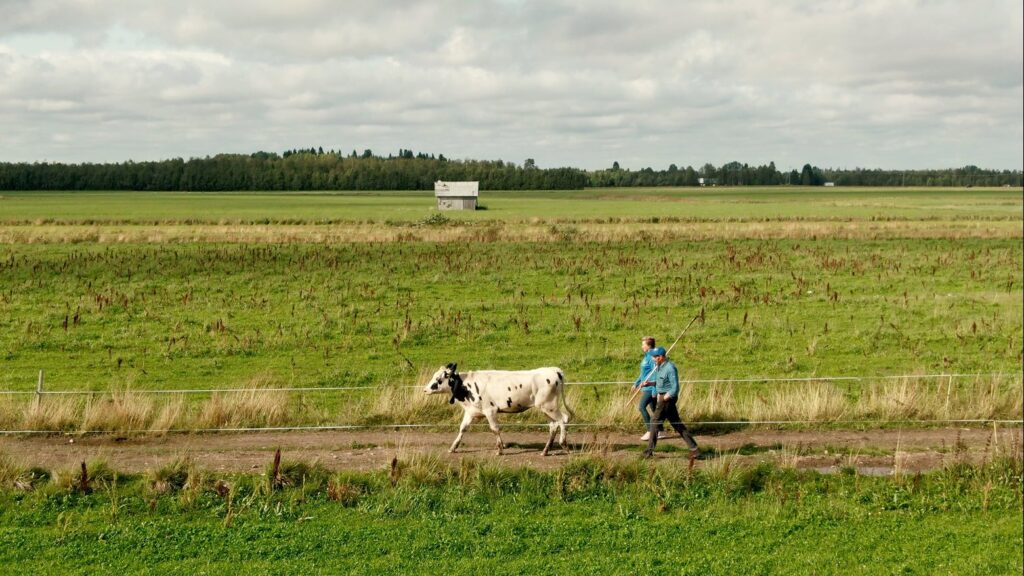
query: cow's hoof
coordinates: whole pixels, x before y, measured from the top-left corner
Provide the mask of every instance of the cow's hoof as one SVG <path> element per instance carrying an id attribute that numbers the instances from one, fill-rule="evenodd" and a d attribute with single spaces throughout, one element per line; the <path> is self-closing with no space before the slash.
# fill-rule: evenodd
<path id="1" fill-rule="evenodd" d="M 543 450 L 542 452 L 542 456 L 548 456 L 549 454 L 548 450 Z"/>

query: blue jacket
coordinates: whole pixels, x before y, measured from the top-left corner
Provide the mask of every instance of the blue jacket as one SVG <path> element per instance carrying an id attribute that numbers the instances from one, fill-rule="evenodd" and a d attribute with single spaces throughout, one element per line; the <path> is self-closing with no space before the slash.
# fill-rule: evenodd
<path id="1" fill-rule="evenodd" d="M 678 371 L 675 365 L 670 360 L 666 359 L 657 370 L 655 376 L 657 394 L 666 394 L 671 397 L 678 400 L 680 388 L 679 389 Z"/>
<path id="2" fill-rule="evenodd" d="M 640 369 L 640 373 L 635 382 L 633 387 L 637 387 L 646 381 L 653 381 L 655 377 L 655 367 L 656 365 L 649 350 L 645 355 L 641 362 Z"/>

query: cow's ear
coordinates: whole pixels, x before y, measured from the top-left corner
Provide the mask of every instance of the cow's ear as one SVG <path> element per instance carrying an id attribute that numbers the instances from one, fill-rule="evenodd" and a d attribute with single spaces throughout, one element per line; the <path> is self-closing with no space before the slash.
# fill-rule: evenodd
<path id="1" fill-rule="evenodd" d="M 453 373 L 457 371 L 457 363 L 452 363 L 450 366 Z"/>
<path id="2" fill-rule="evenodd" d="M 453 368 L 453 364 L 452 363 L 448 363 L 445 367 L 446 369 L 451 370 Z"/>

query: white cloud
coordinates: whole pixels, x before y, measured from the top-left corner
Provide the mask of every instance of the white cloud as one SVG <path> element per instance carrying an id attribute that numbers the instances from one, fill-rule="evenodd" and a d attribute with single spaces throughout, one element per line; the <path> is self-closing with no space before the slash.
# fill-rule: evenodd
<path id="1" fill-rule="evenodd" d="M 96 161 L 171 157 L 311 146 L 391 152 L 406 148 L 472 158 L 536 159 L 540 165 L 608 166 L 614 160 L 631 167 L 774 160 L 781 168 L 800 165 L 909 167 L 977 165 L 1020 169 L 1022 160 L 1022 4 L 1011 0 L 862 2 L 750 1 L 533 2 L 483 1 L 337 3 L 325 0 L 225 2 L 191 0 L 136 2 L 125 0 L 0 0 L 0 160 Z"/>

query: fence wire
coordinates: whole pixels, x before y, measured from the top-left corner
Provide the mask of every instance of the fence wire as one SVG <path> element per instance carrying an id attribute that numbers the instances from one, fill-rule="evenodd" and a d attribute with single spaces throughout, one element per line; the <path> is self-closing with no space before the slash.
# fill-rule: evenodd
<path id="1" fill-rule="evenodd" d="M 284 426 L 264 427 L 188 428 L 168 429 L 100 430 L 76 431 L 32 430 L 0 430 L 0 435 L 71 435 L 75 436 L 90 435 L 212 433 L 319 431 L 394 430 L 435 428 L 449 430 L 458 424 L 446 423 L 409 423 L 407 424 L 335 425 Z M 874 420 L 862 419 L 860 420 L 772 420 L 752 421 L 742 420 L 720 421 L 692 421 L 691 426 L 805 425 L 820 424 L 907 425 L 936 424 L 942 423 L 949 424 L 1024 425 L 1024 419 L 936 419 Z M 597 423 L 568 423 L 567 428 L 602 428 L 613 430 L 622 427 Z M 549 424 L 508 422 L 502 424 L 501 428 L 547 428 Z M 486 426 L 484 422 L 476 426 Z"/>
<path id="2" fill-rule="evenodd" d="M 343 424 L 288 426 L 199 428 L 67 431 L 43 430 L 0 430 L 0 435 L 42 435 L 62 434 L 79 435 L 215 433 L 274 432 L 299 431 L 351 431 L 362 430 L 449 429 L 452 423 L 395 423 L 391 424 Z M 916 380 L 1021 376 L 1015 373 L 994 372 L 990 373 L 914 374 L 867 376 L 760 377 L 688 379 L 680 380 L 680 384 L 730 384 L 808 382 L 866 382 L 886 380 Z M 883 419 L 817 420 L 745 420 L 693 421 L 694 426 L 739 426 L 846 425 L 914 425 L 942 424 L 977 425 L 1023 425 L 1023 419 L 947 419 L 887 420 Z M 131 393 L 148 394 L 207 394 L 261 392 L 340 392 L 382 389 L 378 386 L 296 387 L 195 389 L 132 389 Z M 108 390 L 0 390 L 0 395 L 33 395 L 38 397 L 50 395 L 105 395 L 114 393 Z M 633 381 L 581 381 L 565 383 L 568 386 L 632 385 Z M 535 423 L 507 422 L 502 424 L 502 428 L 544 428 L 549 424 Z M 621 426 L 596 423 L 569 423 L 568 427 L 617 429 Z M 422 385 L 400 385 L 396 388 L 422 389 Z"/>
<path id="3" fill-rule="evenodd" d="M 911 380 L 953 378 L 970 378 L 1020 376 L 1016 373 L 994 372 L 990 373 L 916 374 L 868 376 L 818 376 L 796 377 L 762 377 L 681 379 L 679 384 L 718 384 L 769 383 L 800 382 L 866 382 L 884 380 Z M 299 387 L 259 387 L 237 388 L 185 389 L 130 389 L 132 393 L 145 394 L 198 394 L 264 392 L 339 392 L 365 390 L 378 390 L 382 388 L 418 389 L 424 386 L 421 384 L 395 386 L 379 385 L 353 386 Z M 111 394 L 112 390 L 47 390 L 0 390 L 0 395 L 98 395 Z M 567 386 L 633 385 L 634 381 L 580 381 L 578 382 L 566 382 Z"/>

